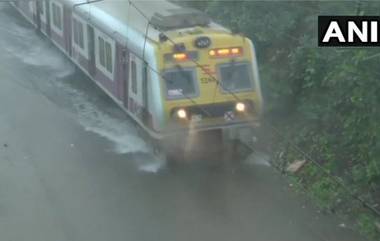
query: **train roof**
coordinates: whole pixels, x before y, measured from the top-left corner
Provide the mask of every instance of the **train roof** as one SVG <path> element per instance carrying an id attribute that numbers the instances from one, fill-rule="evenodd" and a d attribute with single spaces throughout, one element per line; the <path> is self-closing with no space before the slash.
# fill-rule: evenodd
<path id="1" fill-rule="evenodd" d="M 129 30 L 131 29 L 143 35 L 147 32 L 147 36 L 150 40 L 159 41 L 159 34 L 162 32 L 179 30 L 199 26 L 212 28 L 227 31 L 227 30 L 211 21 L 211 19 L 204 13 L 191 8 L 186 8 L 172 3 L 168 1 L 160 0 L 131 0 L 94 0 L 90 1 L 84 0 L 69 0 L 77 12 L 81 12 L 85 17 L 108 27 L 112 29 L 112 32 L 117 32 L 127 37 Z M 151 25 L 147 31 L 148 20 Z"/>

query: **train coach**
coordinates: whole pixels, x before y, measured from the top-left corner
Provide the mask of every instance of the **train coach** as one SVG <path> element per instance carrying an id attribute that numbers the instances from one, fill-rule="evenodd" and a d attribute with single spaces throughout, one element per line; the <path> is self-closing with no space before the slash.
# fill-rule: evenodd
<path id="1" fill-rule="evenodd" d="M 180 133 L 201 132 L 212 130 L 220 131 L 258 124 L 262 105 L 262 99 L 254 46 L 248 38 L 230 31 L 214 22 L 205 14 L 194 9 L 182 7 L 167 1 L 89 0 L 39 0 L 35 1 L 16 1 L 11 4 L 39 30 L 44 34 L 105 92 L 147 133 L 157 141 Z"/>

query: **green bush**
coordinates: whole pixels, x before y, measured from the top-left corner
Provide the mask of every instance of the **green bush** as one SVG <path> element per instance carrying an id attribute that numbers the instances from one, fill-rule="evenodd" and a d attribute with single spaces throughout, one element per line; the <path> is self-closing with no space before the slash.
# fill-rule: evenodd
<path id="1" fill-rule="evenodd" d="M 376 219 L 372 216 L 367 214 L 360 214 L 358 220 L 358 224 L 362 233 L 367 236 L 374 240 L 380 240 L 379 235 L 380 237 L 380 234 L 375 225 L 375 223 Z"/>

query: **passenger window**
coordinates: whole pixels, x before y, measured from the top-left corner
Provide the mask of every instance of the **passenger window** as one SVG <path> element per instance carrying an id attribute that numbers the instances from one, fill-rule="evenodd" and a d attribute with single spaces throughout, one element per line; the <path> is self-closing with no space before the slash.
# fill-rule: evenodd
<path id="1" fill-rule="evenodd" d="M 101 37 L 98 37 L 99 47 L 99 62 L 101 66 L 105 68 L 105 70 L 112 74 L 113 70 L 113 59 L 112 55 L 113 55 L 112 51 L 112 47 L 110 43 L 106 41 Z"/>
<path id="2" fill-rule="evenodd" d="M 112 49 L 110 43 L 106 42 L 105 41 L 105 45 L 106 61 L 106 68 L 111 74 L 113 69 L 112 70 L 113 65 L 112 60 Z"/>
<path id="3" fill-rule="evenodd" d="M 79 40 L 78 42 L 78 33 L 77 22 L 74 18 L 73 21 L 73 33 L 74 43 L 78 44 Z"/>
<path id="4" fill-rule="evenodd" d="M 136 68 L 136 64 L 133 60 L 131 63 L 131 79 L 132 89 L 133 93 L 137 94 L 137 83 Z"/>
<path id="5" fill-rule="evenodd" d="M 84 49 L 84 41 L 83 24 L 79 22 L 78 23 L 78 37 L 79 35 L 78 42 L 79 46 L 83 49 Z"/>
<path id="6" fill-rule="evenodd" d="M 144 63 L 143 69 L 142 72 L 142 78 L 144 82 L 146 82 L 148 78 L 148 67 L 147 63 Z"/>
<path id="7" fill-rule="evenodd" d="M 148 75 L 148 63 L 144 62 L 142 72 L 142 90 L 143 102 L 143 106 L 146 108 L 148 108 Z"/>
<path id="8" fill-rule="evenodd" d="M 99 48 L 99 59 L 100 63 L 104 68 L 105 66 L 105 46 L 104 46 L 105 44 L 103 38 L 99 37 L 98 36 Z"/>
<path id="9" fill-rule="evenodd" d="M 77 39 L 77 43 L 80 48 L 81 46 L 81 49 L 84 49 L 83 33 L 83 24 L 80 22 L 76 21 L 77 25 L 76 23 L 77 27 L 77 35 L 78 35 Z"/>
<path id="10" fill-rule="evenodd" d="M 44 15 L 44 2 L 38 2 L 37 5 L 38 3 L 38 7 L 41 15 Z"/>
<path id="11" fill-rule="evenodd" d="M 73 21 L 73 29 L 74 43 L 82 49 L 84 49 L 84 37 L 83 24 L 74 18 Z"/>
<path id="12" fill-rule="evenodd" d="M 62 30 L 62 13 L 60 8 L 57 4 L 53 3 L 52 2 L 53 18 L 53 23 L 58 29 Z"/>

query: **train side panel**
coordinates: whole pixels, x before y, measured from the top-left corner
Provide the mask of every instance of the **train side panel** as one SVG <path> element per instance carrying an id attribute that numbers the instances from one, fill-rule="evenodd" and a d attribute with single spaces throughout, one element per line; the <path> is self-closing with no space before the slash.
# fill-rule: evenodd
<path id="1" fill-rule="evenodd" d="M 94 33 L 93 39 L 89 39 L 88 30 L 87 32 L 88 24 L 82 18 L 84 42 L 84 49 L 81 49 L 73 43 L 72 26 L 73 18 L 80 18 L 74 14 L 74 17 L 70 6 L 65 6 L 62 2 L 54 0 L 50 1 L 44 1 L 39 2 L 44 9 L 41 11 L 40 16 L 36 15 L 37 1 L 22 1 L 16 2 L 16 8 L 32 23 L 37 27 L 36 20 L 38 16 L 41 20 L 41 31 L 45 33 L 59 49 L 65 53 L 69 57 L 87 74 L 105 89 L 110 94 L 120 100 L 123 95 L 118 88 L 120 82 L 125 81 L 126 77 L 121 74 L 118 58 L 121 54 L 116 51 L 121 51 L 122 47 L 116 47 L 118 43 L 111 37 L 105 34 L 99 29 L 92 26 Z M 110 44 L 112 51 L 111 57 L 112 59 L 112 64 L 111 71 L 106 71 L 100 62 L 99 55 L 96 51 L 99 47 L 99 43 L 98 38 L 100 37 Z M 91 51 L 95 51 L 95 61 L 91 62 Z M 89 49 L 90 41 L 93 45 L 93 48 Z"/>
<path id="2" fill-rule="evenodd" d="M 77 11 L 73 11 L 73 6 L 64 1 L 52 0 L 44 0 L 39 2 L 33 1 L 26 2 L 20 1 L 13 5 L 25 16 L 28 21 L 32 23 L 42 32 L 85 73 L 137 122 L 154 137 L 159 137 L 159 132 L 163 125 L 162 104 L 159 81 L 160 79 L 159 75 L 152 70 L 148 68 L 144 70 L 144 62 L 135 49 L 137 43 L 127 46 L 125 37 L 117 32 L 110 32 L 108 28 L 110 23 L 100 21 L 88 21 L 88 16 L 84 15 Z M 137 70 L 137 76 L 138 94 L 131 94 L 131 67 L 130 63 L 132 55 L 136 55 Z M 157 66 L 157 62 L 155 48 L 150 44 L 146 44 L 145 57 L 150 66 Z M 83 39 L 78 40 L 77 30 L 83 35 Z M 40 8 L 37 12 L 36 8 Z M 130 30 L 130 34 L 134 30 Z M 144 75 L 146 79 L 144 83 Z"/>

